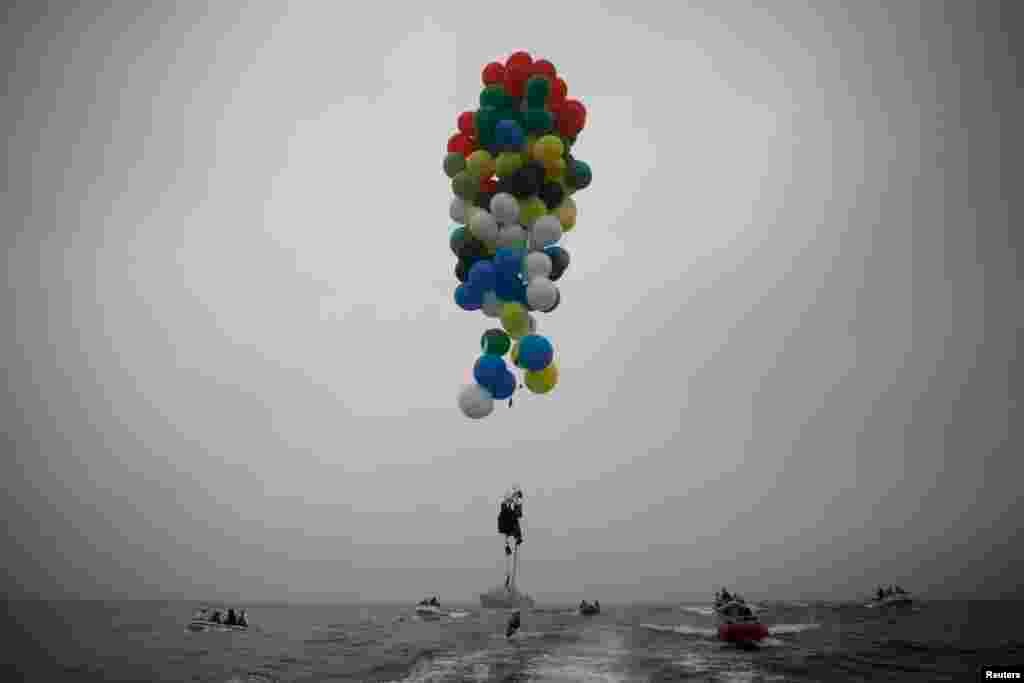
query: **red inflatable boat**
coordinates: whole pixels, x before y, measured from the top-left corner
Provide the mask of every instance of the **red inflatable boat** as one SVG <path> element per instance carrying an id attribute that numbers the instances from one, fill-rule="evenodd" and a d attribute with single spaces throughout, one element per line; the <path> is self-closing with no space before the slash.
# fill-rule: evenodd
<path id="1" fill-rule="evenodd" d="M 734 643 L 744 643 L 757 642 L 764 639 L 768 636 L 768 630 L 764 625 L 759 622 L 745 622 L 741 623 L 729 623 L 721 624 L 718 629 L 719 638 L 724 641 Z"/>

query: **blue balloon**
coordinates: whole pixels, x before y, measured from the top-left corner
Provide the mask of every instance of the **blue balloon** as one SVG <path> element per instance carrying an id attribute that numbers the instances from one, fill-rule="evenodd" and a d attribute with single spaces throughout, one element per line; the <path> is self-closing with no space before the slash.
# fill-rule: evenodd
<path id="1" fill-rule="evenodd" d="M 504 247 L 497 250 L 493 262 L 499 274 L 510 275 L 518 275 L 522 268 L 522 264 L 524 255 L 523 250 L 510 247 Z"/>
<path id="2" fill-rule="evenodd" d="M 521 149 L 525 141 L 524 131 L 516 121 L 506 119 L 498 122 L 495 131 L 497 145 L 505 150 L 517 150 Z"/>
<path id="3" fill-rule="evenodd" d="M 489 390 L 493 394 L 502 379 L 502 375 L 508 373 L 505 361 L 499 356 L 489 354 L 485 354 L 478 359 L 474 366 L 474 377 L 478 384 Z"/>
<path id="4" fill-rule="evenodd" d="M 463 283 L 458 286 L 455 290 L 455 301 L 458 306 L 464 310 L 471 311 L 480 309 L 482 305 L 483 291 Z"/>
<path id="5" fill-rule="evenodd" d="M 552 362 L 554 353 L 552 345 L 548 339 L 540 335 L 526 335 L 519 341 L 519 363 L 524 367 L 533 371 L 539 371 L 544 369 Z"/>
<path id="6" fill-rule="evenodd" d="M 511 397 L 515 391 L 517 386 L 517 379 L 513 373 L 506 371 L 499 378 L 495 384 L 492 393 L 494 399 L 499 400 L 503 400 Z"/>
<path id="7" fill-rule="evenodd" d="M 516 275 L 498 274 L 495 290 L 497 297 L 505 301 L 518 302 L 525 296 L 525 287 Z"/>
<path id="8" fill-rule="evenodd" d="M 495 289 L 497 273 L 493 263 L 489 259 L 485 259 L 475 263 L 470 269 L 468 275 L 468 281 L 471 286 L 478 291 L 483 292 Z"/>

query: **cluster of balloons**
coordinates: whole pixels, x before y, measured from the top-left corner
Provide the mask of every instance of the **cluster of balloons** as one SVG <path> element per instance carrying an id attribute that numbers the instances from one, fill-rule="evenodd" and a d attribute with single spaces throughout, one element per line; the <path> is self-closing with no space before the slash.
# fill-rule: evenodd
<path id="1" fill-rule="evenodd" d="M 502 327 L 486 330 L 481 340 L 482 353 L 472 371 L 476 383 L 462 387 L 457 400 L 464 415 L 478 420 L 492 413 L 495 400 L 511 399 L 519 384 L 505 357 L 524 372 L 523 383 L 532 393 L 548 394 L 559 381 L 552 342 L 537 333 L 536 312 L 553 313 L 562 299 L 556 283 L 570 264 L 569 254 L 558 242 L 576 225 L 577 211 L 573 195 L 591 184 L 590 165 L 572 155 L 572 148 L 586 123 L 586 109 L 580 101 L 567 97 L 568 87 L 551 62 L 520 51 L 503 62 L 488 63 L 482 71 L 483 86 L 477 111 L 465 111 L 457 117 L 458 132 L 449 137 L 443 168 L 455 195 L 450 208 L 450 218 L 457 224 L 450 233 L 450 248 L 457 258 L 454 274 L 459 282 L 453 297 L 460 308 L 500 320 Z"/>

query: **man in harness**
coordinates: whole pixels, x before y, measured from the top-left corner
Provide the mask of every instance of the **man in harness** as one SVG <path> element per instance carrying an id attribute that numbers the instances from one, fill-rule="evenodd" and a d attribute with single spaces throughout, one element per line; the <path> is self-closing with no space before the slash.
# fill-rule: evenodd
<path id="1" fill-rule="evenodd" d="M 513 552 L 508 539 L 515 539 L 516 548 L 523 543 L 523 535 L 520 522 L 522 515 L 523 495 L 521 490 L 516 488 L 502 499 L 498 519 L 498 532 L 505 537 L 505 554 L 507 559 Z M 511 572 L 507 570 L 505 584 L 506 588 L 510 588 L 512 576 Z"/>

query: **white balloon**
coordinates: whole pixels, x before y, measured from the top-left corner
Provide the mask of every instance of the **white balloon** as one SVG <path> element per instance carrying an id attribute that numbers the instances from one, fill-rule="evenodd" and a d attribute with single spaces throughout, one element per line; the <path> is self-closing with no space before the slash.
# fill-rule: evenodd
<path id="1" fill-rule="evenodd" d="M 474 236 L 481 241 L 485 243 L 493 243 L 497 240 L 499 228 L 498 224 L 493 215 L 484 210 L 479 210 L 474 213 L 470 219 L 470 229 Z"/>
<path id="2" fill-rule="evenodd" d="M 501 224 L 514 223 L 519 219 L 519 204 L 515 197 L 507 193 L 498 193 L 492 197 L 490 204 L 490 210 Z"/>
<path id="3" fill-rule="evenodd" d="M 531 308 L 541 311 L 546 311 L 552 308 L 557 300 L 558 295 L 558 291 L 554 283 L 547 279 L 538 277 L 532 280 L 527 287 L 526 292 L 527 301 Z"/>
<path id="4" fill-rule="evenodd" d="M 459 224 L 465 225 L 467 217 L 466 212 L 466 204 L 463 199 L 456 197 L 452 200 L 450 207 L 450 216 L 453 221 Z"/>
<path id="5" fill-rule="evenodd" d="M 531 228 L 531 248 L 535 250 L 540 250 L 559 241 L 562 235 L 562 229 L 560 221 L 556 217 L 549 215 L 545 215 L 538 219 Z"/>
<path id="6" fill-rule="evenodd" d="M 501 226 L 496 243 L 498 248 L 513 247 L 519 242 L 527 239 L 527 232 L 522 226 L 516 223 L 513 223 Z"/>
<path id="7" fill-rule="evenodd" d="M 536 278 L 548 278 L 552 269 L 552 262 L 549 255 L 542 251 L 536 251 L 528 254 L 525 258 L 524 270 L 526 274 L 528 282 Z"/>
<path id="8" fill-rule="evenodd" d="M 496 318 L 500 317 L 502 307 L 502 303 L 498 298 L 494 291 L 488 291 L 484 293 L 481 309 L 485 316 L 492 318 Z"/>
<path id="9" fill-rule="evenodd" d="M 462 412 L 468 417 L 474 419 L 480 419 L 489 415 L 493 412 L 494 400 L 490 393 L 478 384 L 467 384 L 460 391 L 458 397 L 458 405 Z"/>

